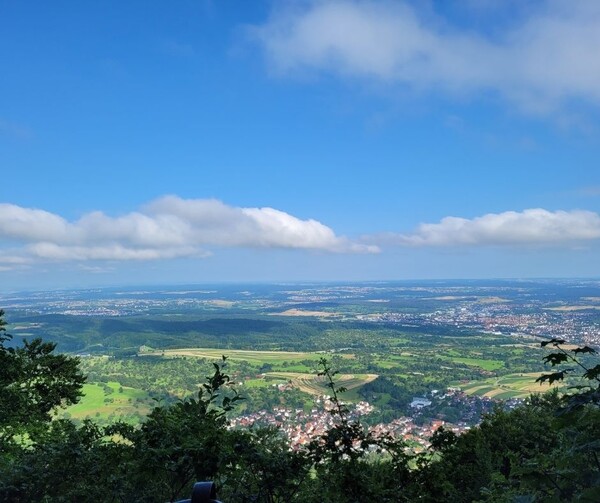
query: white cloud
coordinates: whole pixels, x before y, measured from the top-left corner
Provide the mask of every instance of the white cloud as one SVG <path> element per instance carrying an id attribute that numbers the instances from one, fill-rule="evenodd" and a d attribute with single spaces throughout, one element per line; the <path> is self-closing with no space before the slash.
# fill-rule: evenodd
<path id="1" fill-rule="evenodd" d="M 31 259 L 20 254 L 18 254 L 18 250 L 0 250 L 0 272 L 12 271 L 24 269 L 28 269 Z"/>
<path id="2" fill-rule="evenodd" d="M 0 206 L 0 237 L 7 239 L 13 239 L 18 241 L 25 240 L 63 239 L 66 237 L 68 224 L 63 218 L 43 210 L 25 208 L 11 204 L 2 203 Z"/>
<path id="3" fill-rule="evenodd" d="M 348 239 L 336 235 L 332 229 L 315 220 L 303 220 L 281 211 L 270 208 L 239 208 L 228 206 L 218 200 L 187 200 L 174 196 L 166 196 L 150 203 L 139 211 L 115 217 L 97 211 L 85 215 L 72 223 L 58 215 L 39 209 L 24 208 L 13 204 L 0 204 L 0 245 L 4 245 L 4 251 L 0 250 L 0 262 L 4 267 L 39 260 L 62 261 L 151 260 L 184 257 L 203 257 L 208 255 L 207 246 L 307 249 L 332 252 L 369 253 L 378 251 L 377 247 L 353 243 Z"/>
<path id="4" fill-rule="evenodd" d="M 436 19 L 430 13 L 424 14 L 406 2 L 354 0 L 340 1 L 315 0 L 285 4 L 286 8 L 277 9 L 265 24 L 253 28 L 251 32 L 263 47 L 268 60 L 275 71 L 285 73 L 308 69 L 405 85 L 420 89 L 441 89 L 450 93 L 497 92 L 528 112 L 547 113 L 559 109 L 566 100 L 581 100 L 600 105 L 600 59 L 597 55 L 600 44 L 600 2 L 593 0 L 548 0 L 536 4 L 502 33 L 495 33 L 493 38 L 487 34 L 450 26 L 446 20 Z"/>
<path id="5" fill-rule="evenodd" d="M 34 257 L 51 260 L 75 260 L 79 261 L 94 260 L 152 260 L 196 256 L 206 256 L 206 253 L 193 247 L 169 248 L 138 248 L 126 247 L 118 244 L 114 244 L 103 246 L 65 246 L 52 243 L 43 242 L 34 244 L 27 247 L 27 251 Z"/>
<path id="6" fill-rule="evenodd" d="M 573 245 L 587 241 L 600 239 L 600 214 L 588 211 L 550 211 L 543 209 L 528 209 L 521 212 L 509 211 L 497 214 L 488 214 L 471 219 L 452 217 L 445 217 L 438 223 L 422 223 L 413 234 L 387 234 L 379 237 L 379 241 L 408 246 L 441 246 L 522 245 Z"/>
<path id="7" fill-rule="evenodd" d="M 17 252 L 14 250 L 9 251 L 3 250 L 0 253 L 0 263 L 4 265 L 21 265 L 29 263 L 30 259 L 27 258 L 20 255 L 12 255 Z"/>
<path id="8" fill-rule="evenodd" d="M 28 268 L 31 262 L 31 258 L 23 256 L 18 250 L 10 249 L 0 249 L 0 272 L 19 270 Z"/>

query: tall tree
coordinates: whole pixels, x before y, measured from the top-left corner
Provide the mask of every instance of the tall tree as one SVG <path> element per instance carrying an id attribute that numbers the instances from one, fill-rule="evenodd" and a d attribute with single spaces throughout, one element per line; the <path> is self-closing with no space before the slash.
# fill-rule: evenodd
<path id="1" fill-rule="evenodd" d="M 41 338 L 25 342 L 20 347 L 8 347 L 6 343 L 12 338 L 5 330 L 4 310 L 0 310 L 0 452 L 10 444 L 19 439 L 31 441 L 36 429 L 49 422 L 52 416 L 52 411 L 58 407 L 74 404 L 79 400 L 85 377 L 79 369 L 79 358 L 54 353 L 56 344 L 42 342 Z"/>

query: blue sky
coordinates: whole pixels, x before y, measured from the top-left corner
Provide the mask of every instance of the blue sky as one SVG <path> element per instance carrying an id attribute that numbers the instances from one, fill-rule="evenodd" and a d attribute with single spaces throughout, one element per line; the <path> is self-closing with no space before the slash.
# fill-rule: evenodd
<path id="1" fill-rule="evenodd" d="M 216 281 L 350 280 L 512 277 L 600 277 L 600 60 L 600 5 L 593 0 L 524 2 L 491 0 L 454 2 L 420 1 L 180 1 L 174 2 L 0 2 L 0 169 L 0 282 L 2 289 Z"/>

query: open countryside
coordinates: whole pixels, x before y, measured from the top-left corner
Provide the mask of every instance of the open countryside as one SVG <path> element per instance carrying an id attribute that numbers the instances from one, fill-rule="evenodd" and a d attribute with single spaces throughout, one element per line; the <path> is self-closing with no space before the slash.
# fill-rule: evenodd
<path id="1" fill-rule="evenodd" d="M 563 348 L 569 352 L 581 344 L 593 344 L 599 338 L 597 311 L 548 311 L 549 307 L 565 301 L 573 286 L 532 282 L 528 289 L 522 283 L 486 282 L 463 285 L 452 283 L 445 285 L 423 283 L 333 286 L 287 289 L 274 286 L 254 291 L 246 284 L 242 289 L 217 287 L 175 290 L 157 300 L 151 291 L 119 292 L 112 302 L 110 290 L 97 297 L 71 291 L 63 301 L 54 294 L 30 299 L 14 300 L 13 313 L 16 340 L 40 336 L 56 341 L 64 350 L 81 355 L 81 365 L 89 376 L 82 402 L 62 414 L 77 420 L 92 418 L 105 422 L 116 417 L 136 425 L 155 403 L 173 403 L 198 393 L 203 378 L 226 356 L 232 384 L 244 398 L 238 412 L 245 415 L 277 405 L 310 410 L 318 396 L 332 392 L 318 375 L 320 359 L 326 358 L 339 372 L 337 385 L 348 389 L 341 396 L 350 403 L 368 402 L 376 406 L 364 420 L 375 423 L 405 416 L 417 416 L 424 421 L 442 417 L 451 424 L 473 425 L 478 419 L 474 411 L 485 410 L 488 404 L 477 400 L 521 400 L 549 389 L 534 380 L 550 368 L 541 362 L 546 352 L 538 342 L 553 336 L 566 339 Z M 297 311 L 323 312 L 325 308 L 346 313 L 344 319 L 281 315 L 291 303 Z M 469 403 L 444 395 L 447 388 L 459 389 Z M 416 397 L 432 404 L 418 409 L 411 406 Z M 591 296 L 594 290 L 589 286 L 581 290 L 581 298 Z M 481 298 L 506 299 L 510 302 L 480 302 Z M 183 302 L 187 309 L 178 313 Z"/>
<path id="2" fill-rule="evenodd" d="M 532 394 L 537 394 L 544 393 L 552 389 L 560 389 L 564 387 L 564 383 L 539 383 L 534 381 L 543 374 L 535 373 L 515 374 L 509 374 L 501 377 L 484 379 L 484 380 L 459 385 L 464 392 L 471 395 L 483 396 L 500 400 L 505 400 L 513 398 L 526 398 Z"/>

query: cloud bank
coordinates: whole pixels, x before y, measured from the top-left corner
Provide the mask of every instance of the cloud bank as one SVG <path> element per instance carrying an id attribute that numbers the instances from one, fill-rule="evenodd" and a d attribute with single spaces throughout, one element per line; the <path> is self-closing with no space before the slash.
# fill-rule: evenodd
<path id="1" fill-rule="evenodd" d="M 548 113 L 559 109 L 565 102 L 582 100 L 596 105 L 600 105 L 600 59 L 597 54 L 600 43 L 600 3 L 595 0 L 549 0 L 531 5 L 527 14 L 501 33 L 488 34 L 449 25 L 448 21 L 417 10 L 429 3 L 411 5 L 407 2 L 382 0 L 378 1 L 360 0 L 315 0 L 290 3 L 275 11 L 267 22 L 252 29 L 251 34 L 260 43 L 272 68 L 281 75 L 307 69 L 407 86 L 418 89 L 436 88 L 451 93 L 496 92 L 529 113 Z"/>
<path id="2" fill-rule="evenodd" d="M 488 214 L 471 219 L 452 217 L 445 217 L 438 223 L 425 223 L 420 225 L 413 234 L 395 234 L 391 233 L 380 236 L 378 240 L 385 243 L 406 246 L 435 246 L 439 247 L 452 246 L 532 245 L 570 245 L 600 239 L 600 215 L 590 211 L 550 211 L 543 209 L 528 209 L 521 212 L 509 211 L 496 214 Z"/>
<path id="3" fill-rule="evenodd" d="M 169 259 L 183 257 L 203 257 L 209 254 L 205 247 L 286 248 L 345 253 L 371 253 L 379 251 L 376 246 L 355 243 L 344 237 L 337 236 L 332 229 L 313 219 L 303 220 L 273 208 L 235 208 L 213 199 L 182 199 L 176 196 L 165 196 L 150 203 L 137 211 L 113 218 L 99 211 L 86 214 L 76 221 L 71 222 L 58 215 L 39 209 L 26 208 L 11 204 L 0 204 L 0 265 L 4 268 L 40 261 L 141 260 Z"/>
<path id="4" fill-rule="evenodd" d="M 588 210 L 550 211 L 543 209 L 528 209 L 521 212 L 510 211 L 494 214 L 488 214 L 470 219 L 451 216 L 443 218 L 437 223 L 422 223 L 413 233 L 390 233 L 367 236 L 360 243 L 338 235 L 330 228 L 314 219 L 303 220 L 282 211 L 271 208 L 251 208 L 233 207 L 213 199 L 183 199 L 176 196 L 165 196 L 149 203 L 137 211 L 114 217 L 99 211 L 89 213 L 74 221 L 69 221 L 59 215 L 39 209 L 26 208 L 8 203 L 0 204 L 0 272 L 17 269 L 41 262 L 58 262 L 143 261 L 192 257 L 201 258 L 210 255 L 212 248 L 296 249 L 338 253 L 378 253 L 379 246 L 429 247 L 480 246 L 541 246 L 574 246 L 600 239 L 600 214 Z"/>

